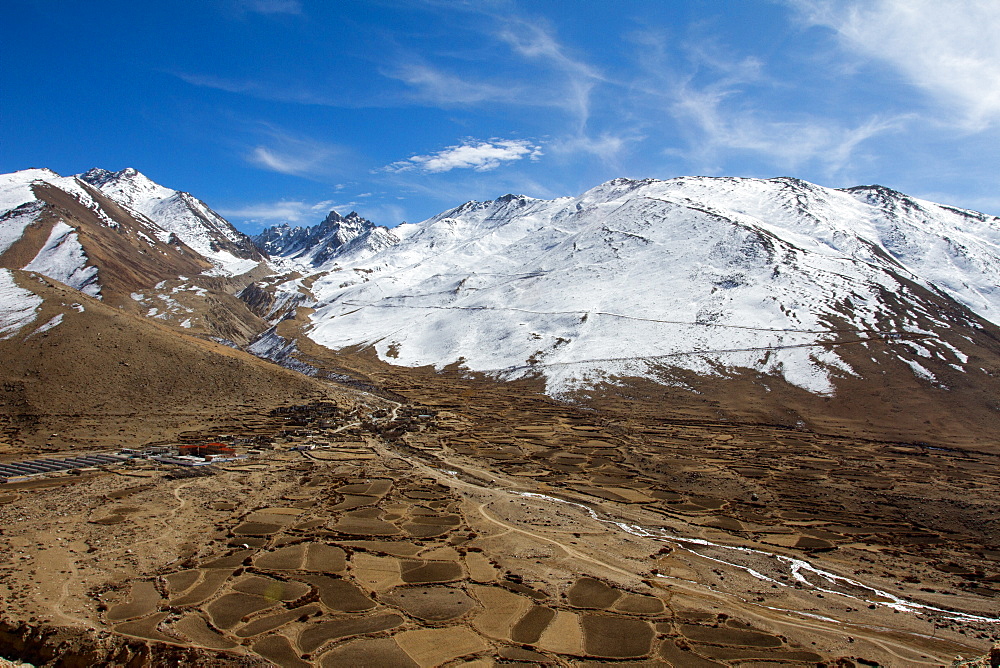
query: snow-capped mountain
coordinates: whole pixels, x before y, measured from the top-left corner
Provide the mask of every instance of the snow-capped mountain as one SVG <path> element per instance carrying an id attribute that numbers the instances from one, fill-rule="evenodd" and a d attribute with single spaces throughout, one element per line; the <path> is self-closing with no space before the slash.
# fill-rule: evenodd
<path id="1" fill-rule="evenodd" d="M 30 271 L 104 300 L 111 307 L 173 325 L 178 332 L 222 340 L 291 366 L 318 363 L 329 350 L 329 369 L 341 369 L 351 355 L 369 348 L 388 364 L 458 368 L 505 380 L 528 379 L 553 396 L 599 401 L 601 396 L 671 396 L 673 402 L 705 397 L 692 414 L 725 409 L 738 418 L 845 425 L 876 437 L 945 439 L 968 423 L 986 429 L 1000 422 L 994 399 L 1000 388 L 1000 218 L 916 199 L 876 185 L 833 190 L 793 179 L 680 178 L 667 181 L 615 179 L 576 197 L 543 200 L 517 195 L 461 205 L 424 221 L 388 230 L 358 216 L 333 213 L 313 228 L 272 227 L 255 240 L 276 261 L 259 265 L 230 226 L 192 196 L 160 187 L 133 170 L 88 172 L 83 179 L 36 168 L 0 176 L 0 268 Z M 0 286 L 0 339 L 18 330 L 45 332 L 51 320 L 23 290 L 25 279 L 12 274 Z M 923 411 L 940 416 L 928 428 Z"/>
<path id="2" fill-rule="evenodd" d="M 960 373 L 984 371 L 969 366 L 970 353 L 949 333 L 980 327 L 983 319 L 1000 323 L 1000 219 L 919 200 L 876 186 L 834 190 L 792 179 L 681 178 L 668 181 L 615 179 L 576 197 L 548 201 L 509 195 L 490 202 L 470 202 L 418 224 L 404 224 L 391 231 L 398 242 L 365 259 L 333 254 L 310 283 L 313 308 L 309 338 L 332 349 L 371 344 L 382 359 L 394 364 L 447 366 L 452 363 L 507 379 L 543 376 L 549 392 L 556 395 L 618 378 L 644 378 L 667 384 L 682 383 L 677 372 L 718 375 L 749 371 L 778 378 L 817 394 L 833 394 L 839 379 L 859 376 L 856 350 L 893 340 L 894 354 L 918 377 L 941 385 L 941 365 Z M 296 257 L 311 257 L 309 247 L 296 246 Z M 301 290 L 299 281 L 291 281 L 283 289 Z"/>
<path id="3" fill-rule="evenodd" d="M 231 292 L 237 291 L 268 266 L 253 259 L 262 257 L 250 242 L 192 197 L 160 187 L 132 169 L 115 174 L 92 169 L 87 178 L 107 188 L 108 193 L 80 177 L 62 177 L 48 169 L 33 169 L 0 176 L 0 267 L 36 272 L 131 312 L 170 322 L 191 332 L 243 342 L 254 336 L 261 324 Z M 137 209 L 144 208 L 168 222 L 167 229 Z M 184 237 L 207 252 L 208 258 L 184 242 Z M 241 278 L 245 271 L 256 268 L 257 272 Z"/>
<path id="4" fill-rule="evenodd" d="M 149 218 L 163 230 L 159 240 L 169 242 L 171 233 L 217 266 L 216 273 L 224 275 L 237 275 L 255 268 L 264 258 L 249 238 L 234 227 L 200 200 L 185 192 L 172 190 L 155 183 L 134 169 L 128 168 L 116 172 L 95 168 L 79 175 L 80 179 L 98 188 L 103 193 L 118 203 Z"/>
<path id="5" fill-rule="evenodd" d="M 0 261 L 4 267 L 35 271 L 94 296 L 104 296 L 107 290 L 120 295 L 134 288 L 181 274 L 198 275 L 213 266 L 178 239 L 162 240 L 170 235 L 144 215 L 119 205 L 88 183 L 75 177 L 62 177 L 48 169 L 30 169 L 0 176 Z"/>
<path id="6" fill-rule="evenodd" d="M 319 267 L 336 258 L 364 259 L 399 241 L 386 227 L 378 226 L 353 211 L 346 216 L 341 216 L 337 211 L 331 211 L 319 225 L 306 227 L 281 225 L 268 228 L 251 239 L 257 248 L 271 256 L 287 258 L 297 264 Z"/>
<path id="7" fill-rule="evenodd" d="M 271 322 L 296 316 L 296 305 L 312 307 L 308 337 L 331 349 L 370 344 L 383 360 L 396 364 L 446 366 L 454 363 L 502 378 L 543 377 L 549 393 L 558 395 L 622 378 L 642 378 L 665 384 L 684 384 L 683 373 L 720 376 L 751 371 L 820 394 L 833 394 L 839 381 L 866 375 L 853 347 L 893 340 L 894 354 L 915 376 L 943 386 L 948 372 L 980 371 L 959 332 L 1000 323 L 1000 219 L 920 200 L 876 185 L 834 190 L 790 178 L 758 179 L 685 177 L 667 181 L 614 179 L 579 196 L 548 201 L 510 194 L 488 202 L 469 202 L 417 224 L 403 224 L 390 231 L 357 215 L 332 212 L 316 227 L 271 227 L 253 241 L 297 272 L 288 278 L 277 275 L 240 293 L 258 316 Z M 8 267 L 36 271 L 96 296 L 109 288 L 161 319 L 175 309 L 183 327 L 190 312 L 159 293 L 205 289 L 182 284 L 183 277 L 205 273 L 239 273 L 262 257 L 241 234 L 194 197 L 159 186 L 134 170 L 94 170 L 79 177 L 61 177 L 49 170 L 28 170 L 0 177 L 0 257 Z M 252 321 L 239 317 L 241 337 Z"/>

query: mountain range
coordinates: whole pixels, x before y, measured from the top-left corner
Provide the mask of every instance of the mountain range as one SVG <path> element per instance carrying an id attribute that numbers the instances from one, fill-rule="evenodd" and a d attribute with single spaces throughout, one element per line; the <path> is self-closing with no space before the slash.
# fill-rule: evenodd
<path id="1" fill-rule="evenodd" d="M 1000 218 L 917 199 L 881 186 L 830 189 L 792 178 L 765 179 L 686 177 L 664 181 L 615 179 L 575 197 L 542 200 L 515 194 L 461 205 L 419 223 L 383 228 L 357 215 L 332 213 L 312 228 L 279 225 L 249 239 L 194 196 L 158 185 L 132 168 L 114 172 L 97 168 L 70 178 L 36 168 L 0 176 L 0 267 L 34 272 L 184 334 L 222 342 L 315 375 L 316 357 L 366 349 L 387 364 L 447 369 L 529 384 L 560 400 L 596 403 L 615 397 L 693 406 L 716 415 L 827 428 L 847 423 L 870 436 L 968 441 L 997 424 L 996 375 L 1000 366 Z M 31 337 L 41 323 L 27 319 L 29 299 L 17 290 L 22 274 L 8 274 L 2 318 L 5 339 Z"/>
<path id="2" fill-rule="evenodd" d="M 791 178 L 615 179 L 574 197 L 543 200 L 515 194 L 465 203 L 419 223 L 382 227 L 356 213 L 331 213 L 312 227 L 276 226 L 248 238 L 193 195 L 162 187 L 133 169 L 66 176 L 36 168 L 0 176 L 0 560 L 0 656 L 34 664 L 307 666 L 495 664 L 593 665 L 627 661 L 675 666 L 948 664 L 955 655 L 982 655 L 995 640 L 1000 577 L 996 459 L 1000 456 L 1000 219 L 871 186 L 833 190 Z M 144 456 L 137 452 L 226 452 L 221 458 Z"/>

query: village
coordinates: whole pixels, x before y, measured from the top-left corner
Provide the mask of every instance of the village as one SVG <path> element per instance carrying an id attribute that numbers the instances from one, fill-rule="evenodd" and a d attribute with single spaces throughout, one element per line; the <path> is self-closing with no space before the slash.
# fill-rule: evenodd
<path id="1" fill-rule="evenodd" d="M 434 416 L 425 410 L 398 405 L 393 411 L 377 409 L 364 414 L 360 411 L 342 412 L 333 404 L 315 403 L 281 407 L 270 412 L 266 424 L 257 425 L 257 433 L 230 435 L 186 434 L 177 442 L 157 442 L 105 452 L 66 453 L 59 456 L 0 462 L 0 485 L 38 482 L 68 476 L 92 475 L 107 472 L 131 473 L 161 471 L 172 477 L 213 474 L 220 465 L 235 466 L 265 463 L 281 453 L 298 453 L 307 459 L 331 461 L 337 459 L 373 458 L 372 449 L 365 439 L 366 435 L 381 435 L 392 439 L 410 431 L 421 431 L 433 422 Z"/>

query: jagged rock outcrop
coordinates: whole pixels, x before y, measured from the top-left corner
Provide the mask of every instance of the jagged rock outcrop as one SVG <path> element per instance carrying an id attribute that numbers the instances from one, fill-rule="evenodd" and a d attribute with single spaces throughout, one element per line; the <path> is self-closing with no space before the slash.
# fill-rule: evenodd
<path id="1" fill-rule="evenodd" d="M 253 242 L 261 251 L 273 256 L 285 258 L 314 267 L 319 267 L 340 257 L 350 257 L 369 256 L 397 242 L 396 238 L 387 228 L 376 225 L 353 211 L 346 216 L 341 216 L 337 211 L 331 211 L 320 224 L 308 227 L 283 225 L 272 227 L 253 237 Z"/>

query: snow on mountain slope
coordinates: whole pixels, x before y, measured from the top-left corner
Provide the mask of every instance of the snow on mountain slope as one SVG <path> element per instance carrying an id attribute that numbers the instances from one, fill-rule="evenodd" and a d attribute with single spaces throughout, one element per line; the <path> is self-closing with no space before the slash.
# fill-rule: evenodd
<path id="1" fill-rule="evenodd" d="M 40 182 L 52 185 L 70 194 L 91 211 L 108 227 L 116 228 L 117 224 L 102 208 L 87 189 L 74 177 L 63 177 L 48 169 L 28 169 L 8 174 L 0 175 L 0 214 L 7 214 L 13 211 L 23 211 L 25 206 L 30 206 L 37 200 L 32 185 Z M 5 249 L 0 248 L 0 253 Z"/>
<path id="2" fill-rule="evenodd" d="M 97 281 L 98 268 L 88 265 L 88 258 L 81 245 L 76 230 L 63 222 L 58 222 L 52 229 L 45 244 L 33 260 L 24 267 L 25 270 L 37 272 L 66 284 L 92 296 L 99 296 L 101 287 Z"/>
<path id="3" fill-rule="evenodd" d="M 20 329 L 34 321 L 39 307 L 43 300 L 30 291 L 20 287 L 15 283 L 12 272 L 7 269 L 0 269 L 0 339 L 7 339 L 17 333 Z"/>
<path id="4" fill-rule="evenodd" d="M 154 182 L 130 167 L 117 172 L 96 168 L 78 176 L 81 180 L 86 181 L 117 202 L 147 217 L 158 225 L 162 232 L 158 235 L 161 241 L 169 242 L 171 233 L 216 265 L 215 273 L 226 275 L 238 275 L 251 270 L 264 259 L 249 239 L 200 200 L 187 193 L 169 189 Z"/>
<path id="5" fill-rule="evenodd" d="M 369 343 L 384 360 L 398 364 L 443 366 L 453 363 L 508 379 L 541 374 L 555 396 L 608 379 L 631 376 L 675 384 L 673 368 L 722 375 L 741 368 L 776 376 L 815 393 L 832 393 L 837 378 L 855 373 L 837 349 L 845 340 L 926 336 L 927 328 L 967 325 L 960 314 L 938 312 L 935 285 L 988 318 L 997 318 L 998 219 L 916 201 L 878 188 L 837 191 L 794 180 L 684 178 L 668 181 L 615 179 L 576 197 L 547 201 L 509 195 L 487 203 L 472 202 L 393 233 L 400 241 L 364 261 L 337 260 L 339 266 L 311 284 L 316 301 L 309 337 L 331 349 Z M 923 343 L 928 355 L 962 365 L 956 354 L 933 340 Z M 975 220 L 980 229 L 963 231 L 966 219 Z"/>
<path id="6" fill-rule="evenodd" d="M 36 181 L 49 181 L 63 178 L 51 170 L 31 168 L 3 175 L 0 179 L 0 211 L 7 212 L 15 209 L 25 204 L 35 201 L 35 196 L 31 188 L 31 184 Z"/>
<path id="7" fill-rule="evenodd" d="M 653 196 L 696 202 L 724 215 L 743 214 L 783 235 L 796 234 L 796 242 L 816 252 L 837 252 L 865 261 L 877 262 L 889 256 L 925 284 L 933 284 L 989 320 L 1000 324 L 1000 289 L 996 278 L 1000 273 L 1000 218 L 916 199 L 881 186 L 860 186 L 844 190 L 833 190 L 790 178 L 762 180 L 742 179 L 711 179 L 688 177 L 658 183 Z"/>
<path id="8" fill-rule="evenodd" d="M 20 204 L 16 204 L 9 210 L 1 209 L 4 205 L 0 203 L 0 225 L 0 256 L 4 253 L 23 236 L 26 227 L 36 220 L 43 207 L 41 202 L 31 201 Z"/>

